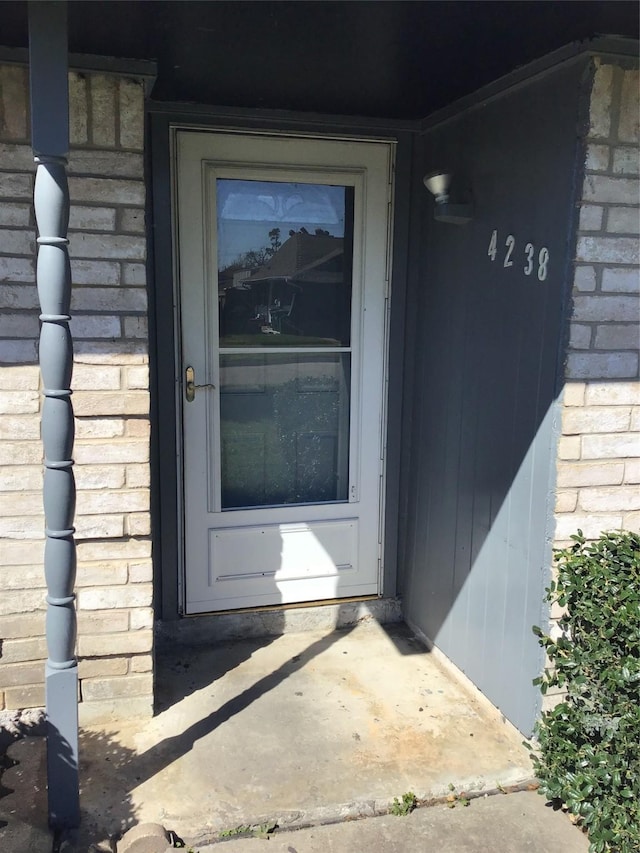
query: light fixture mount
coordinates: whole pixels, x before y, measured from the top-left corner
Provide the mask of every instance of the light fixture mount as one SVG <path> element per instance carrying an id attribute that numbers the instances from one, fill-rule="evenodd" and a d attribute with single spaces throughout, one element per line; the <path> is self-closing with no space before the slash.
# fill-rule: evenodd
<path id="1" fill-rule="evenodd" d="M 423 181 L 426 188 L 434 195 L 436 202 L 440 204 L 449 202 L 449 188 L 452 176 L 448 173 L 442 172 L 433 172 L 424 176 Z"/>
<path id="2" fill-rule="evenodd" d="M 424 186 L 435 196 L 434 220 L 441 222 L 460 225 L 466 224 L 473 219 L 473 207 L 471 203 L 451 203 L 449 190 L 452 182 L 452 174 L 442 170 L 429 173 L 423 177 Z"/>

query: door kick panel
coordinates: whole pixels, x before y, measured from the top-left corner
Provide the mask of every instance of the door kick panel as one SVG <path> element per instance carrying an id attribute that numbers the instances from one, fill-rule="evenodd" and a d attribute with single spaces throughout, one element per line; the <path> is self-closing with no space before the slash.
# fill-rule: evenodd
<path id="1" fill-rule="evenodd" d="M 356 571 L 358 538 L 358 519 L 352 518 L 333 521 L 310 522 L 209 530 L 210 563 L 212 569 L 211 583 L 227 583 L 260 578 L 275 581 L 303 578 L 334 576 L 350 571 Z"/>

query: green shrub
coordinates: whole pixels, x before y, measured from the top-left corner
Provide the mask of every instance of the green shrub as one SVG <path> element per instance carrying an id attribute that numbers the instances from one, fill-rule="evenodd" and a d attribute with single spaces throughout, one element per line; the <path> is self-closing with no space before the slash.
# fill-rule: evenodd
<path id="1" fill-rule="evenodd" d="M 551 686 L 567 691 L 561 702 L 552 710 L 543 713 L 536 730 L 540 753 L 532 755 L 536 773 L 541 783 L 540 791 L 550 799 L 563 803 L 588 832 L 591 853 L 637 853 L 640 849 L 640 536 L 624 532 L 604 533 L 597 542 L 587 543 L 579 530 L 571 547 L 557 551 L 557 581 L 547 589 L 547 601 L 568 608 L 558 623 L 559 632 L 555 638 L 545 635 L 538 627 L 533 628 L 553 667 L 535 680 L 544 695 Z"/>

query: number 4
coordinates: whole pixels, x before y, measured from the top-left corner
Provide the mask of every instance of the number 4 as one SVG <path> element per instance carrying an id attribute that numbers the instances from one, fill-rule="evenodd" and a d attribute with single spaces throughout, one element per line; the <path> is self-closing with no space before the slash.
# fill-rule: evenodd
<path id="1" fill-rule="evenodd" d="M 487 253 L 491 260 L 495 261 L 497 253 L 497 230 L 493 230 L 490 241 Z"/>

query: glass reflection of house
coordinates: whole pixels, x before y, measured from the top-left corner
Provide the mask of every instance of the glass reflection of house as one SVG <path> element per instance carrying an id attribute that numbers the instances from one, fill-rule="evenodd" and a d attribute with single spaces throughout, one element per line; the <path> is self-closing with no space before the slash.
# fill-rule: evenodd
<path id="1" fill-rule="evenodd" d="M 247 289 L 243 283 L 251 276 L 252 269 L 243 264 L 234 264 L 219 271 L 218 280 L 218 296 L 221 312 L 224 308 L 227 294 L 231 289 Z"/>
<path id="2" fill-rule="evenodd" d="M 351 295 L 351 280 L 345 281 L 345 269 L 350 270 L 350 261 L 345 265 L 345 240 L 319 228 L 314 234 L 302 229 L 290 232 L 290 236 L 276 252 L 265 263 L 239 282 L 226 287 L 224 304 L 223 335 L 278 333 L 305 338 L 321 338 L 334 345 L 349 345 L 349 307 Z"/>

